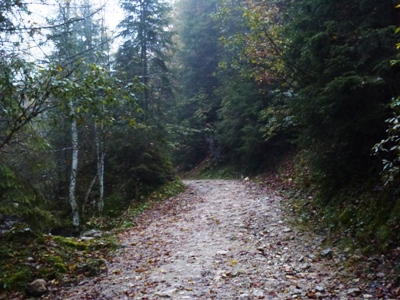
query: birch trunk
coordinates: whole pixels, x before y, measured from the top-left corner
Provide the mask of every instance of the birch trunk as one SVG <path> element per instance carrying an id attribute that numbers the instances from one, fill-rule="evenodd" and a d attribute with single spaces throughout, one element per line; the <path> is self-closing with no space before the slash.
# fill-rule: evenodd
<path id="1" fill-rule="evenodd" d="M 99 183 L 99 200 L 97 204 L 97 210 L 100 216 L 101 216 L 103 211 L 104 205 L 104 164 L 105 158 L 104 135 L 104 126 L 102 122 L 101 123 L 99 127 L 101 127 L 99 129 L 97 125 L 95 125 L 96 131 L 96 137 L 97 159 L 97 172 Z"/>
<path id="2" fill-rule="evenodd" d="M 96 172 L 96 174 L 92 180 L 86 193 L 84 201 L 82 207 L 82 216 L 84 217 L 86 212 L 86 208 L 89 198 L 91 192 L 94 185 L 97 180 L 98 175 Z"/>
<path id="3" fill-rule="evenodd" d="M 71 118 L 71 138 L 72 150 L 70 178 L 69 193 L 69 203 L 71 207 L 72 213 L 72 222 L 73 226 L 78 227 L 80 224 L 80 219 L 79 208 L 77 203 L 75 194 L 76 188 L 77 179 L 78 161 L 78 137 L 77 120 L 74 109 L 74 104 L 71 98 L 69 101 L 69 110 Z M 70 42 L 70 28 L 69 24 L 70 14 L 70 1 L 66 1 L 65 4 L 64 26 L 65 26 L 63 35 L 64 37 L 64 47 L 66 47 L 64 55 L 65 55 L 65 60 L 69 60 L 71 49 L 69 48 Z"/>
<path id="4" fill-rule="evenodd" d="M 80 221 L 79 210 L 75 195 L 76 185 L 77 181 L 78 159 L 78 138 L 77 121 L 75 115 L 73 115 L 71 123 L 71 131 L 72 153 L 72 159 L 70 179 L 69 194 L 69 201 L 72 211 L 72 224 L 76 227 L 80 226 Z M 75 109 L 74 108 L 73 103 L 70 101 L 71 110 Z"/>

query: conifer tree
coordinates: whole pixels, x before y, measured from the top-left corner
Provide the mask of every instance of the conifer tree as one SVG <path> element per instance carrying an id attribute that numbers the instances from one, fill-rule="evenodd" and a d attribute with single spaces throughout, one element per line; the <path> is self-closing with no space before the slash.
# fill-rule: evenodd
<path id="1" fill-rule="evenodd" d="M 143 85 L 143 92 L 141 96 L 141 104 L 145 121 L 152 117 L 154 102 L 157 92 L 155 88 L 155 82 L 165 82 L 161 79 L 168 73 L 168 69 L 166 65 L 166 53 L 172 44 L 172 33 L 170 29 L 170 18 L 171 8 L 168 3 L 158 0 L 137 0 L 133 1 L 122 1 L 121 5 L 126 15 L 119 25 L 121 29 L 121 36 L 125 39 L 117 54 L 117 67 L 121 76 L 123 76 L 127 82 L 131 82 L 137 76 Z M 169 84 L 168 79 L 166 84 Z"/>
<path id="2" fill-rule="evenodd" d="M 397 88 L 394 79 L 399 70 L 390 67 L 389 62 L 396 54 L 393 46 L 396 42 L 394 33 L 395 29 L 394 24 L 398 24 L 399 16 L 394 7 L 394 1 L 389 0 L 377 1 L 370 0 L 362 1 L 334 1 L 304 0 L 291 3 L 286 34 L 290 42 L 287 48 L 286 57 L 295 71 L 288 70 L 296 84 L 296 95 L 289 102 L 296 123 L 302 126 L 300 137 L 302 147 L 308 151 L 313 164 L 313 169 L 318 175 L 319 181 L 327 195 L 331 195 L 351 181 L 361 180 L 377 170 L 377 166 L 370 154 L 373 145 L 385 135 L 384 121 L 387 116 L 386 104 L 396 93 Z"/>
<path id="3" fill-rule="evenodd" d="M 185 168 L 193 167 L 211 154 L 217 152 L 214 134 L 215 124 L 217 120 L 217 110 L 219 106 L 219 99 L 213 95 L 219 84 L 216 74 L 218 63 L 218 43 L 219 36 L 213 16 L 217 10 L 218 1 L 205 1 L 181 0 L 176 3 L 175 27 L 179 36 L 180 49 L 176 55 L 177 72 L 181 75 L 178 84 L 180 88 L 179 104 L 176 110 L 177 122 L 180 126 L 179 130 L 182 134 L 176 138 L 179 146 L 175 154 L 178 164 Z"/>

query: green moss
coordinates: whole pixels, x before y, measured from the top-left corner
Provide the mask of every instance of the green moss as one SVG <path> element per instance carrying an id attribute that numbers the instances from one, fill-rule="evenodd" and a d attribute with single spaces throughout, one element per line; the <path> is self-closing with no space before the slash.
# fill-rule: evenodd
<path id="1" fill-rule="evenodd" d="M 67 266 L 63 263 L 55 263 L 54 265 L 54 269 L 59 273 L 67 273 L 68 271 L 68 270 Z"/>
<path id="2" fill-rule="evenodd" d="M 43 267 L 38 270 L 38 276 L 41 278 L 47 279 L 47 280 L 51 279 L 55 279 L 57 277 L 57 273 L 55 271 L 52 267 Z"/>
<path id="3" fill-rule="evenodd" d="M 69 238 L 58 236 L 54 236 L 53 239 L 61 246 L 65 246 L 69 248 L 82 251 L 86 251 L 90 249 L 89 248 L 88 245 L 83 242 L 77 240 L 73 238 Z"/>
<path id="4" fill-rule="evenodd" d="M 137 225 L 131 220 L 124 220 L 121 225 L 120 228 L 123 229 L 135 227 Z"/>
<path id="5" fill-rule="evenodd" d="M 120 246 L 117 239 L 115 235 L 103 235 L 101 238 L 88 241 L 88 247 L 89 247 L 91 251 L 108 250 L 114 250 L 119 248 Z"/>
<path id="6" fill-rule="evenodd" d="M 104 260 L 95 258 L 92 258 L 88 259 L 82 264 L 77 267 L 77 269 L 85 274 L 85 276 L 90 277 L 96 276 L 100 274 L 106 270 L 106 266 Z"/>
<path id="7" fill-rule="evenodd" d="M 20 241 L 17 239 L 10 242 L 3 241 L 0 245 L 0 294 L 5 295 L 6 299 L 11 293 L 22 292 L 33 278 L 42 278 L 49 281 L 55 279 L 61 284 L 66 283 L 78 282 L 85 277 L 90 276 L 94 276 L 102 273 L 107 269 L 103 259 L 98 259 L 98 257 L 107 257 L 108 253 L 119 246 L 116 239 L 115 235 L 110 234 L 86 241 L 81 241 L 74 238 L 69 238 L 57 236 L 43 236 L 33 240 L 28 245 L 25 240 Z"/>
<path id="8" fill-rule="evenodd" d="M 392 231 L 388 225 L 384 224 L 380 226 L 376 232 L 376 237 L 379 243 L 379 246 L 383 249 L 381 250 L 386 250 L 389 240 L 392 236 Z"/>
<path id="9" fill-rule="evenodd" d="M 64 274 L 69 272 L 66 260 L 66 256 L 64 259 L 60 256 L 45 256 L 45 260 L 49 267 L 49 273 L 51 273 L 46 276 L 46 278 L 50 279 L 49 276 L 57 276 L 60 274 Z M 45 271 L 46 270 L 42 271 L 45 272 Z"/>
<path id="10" fill-rule="evenodd" d="M 39 238 L 39 235 L 37 234 L 31 229 L 29 227 L 27 224 L 22 223 L 17 225 L 11 229 L 5 234 L 5 238 L 10 242 L 15 241 L 23 241 L 26 243 L 30 243 L 34 240 Z"/>
<path id="11" fill-rule="evenodd" d="M 2 278 L 0 278 L 0 287 L 5 290 L 14 290 L 21 289 L 25 288 L 27 284 L 31 279 L 31 272 L 30 268 L 25 266 L 26 267 L 20 267 L 13 271 L 4 273 L 3 274 Z"/>
<path id="12" fill-rule="evenodd" d="M 340 223 L 344 226 L 348 226 L 353 221 L 354 215 L 353 209 L 350 207 L 346 207 L 339 215 L 339 219 Z"/>
<path id="13" fill-rule="evenodd" d="M 44 259 L 46 259 L 46 261 L 54 264 L 58 263 L 62 263 L 64 262 L 62 258 L 59 256 L 48 256 Z"/>
<path id="14" fill-rule="evenodd" d="M 368 245 L 366 246 L 361 249 L 361 253 L 364 255 L 370 255 L 376 252 L 376 247 L 373 245 Z"/>
<path id="15" fill-rule="evenodd" d="M 8 245 L 4 243 L 3 245 L 3 242 L 0 246 L 0 261 L 7 261 L 10 257 L 12 254 Z"/>

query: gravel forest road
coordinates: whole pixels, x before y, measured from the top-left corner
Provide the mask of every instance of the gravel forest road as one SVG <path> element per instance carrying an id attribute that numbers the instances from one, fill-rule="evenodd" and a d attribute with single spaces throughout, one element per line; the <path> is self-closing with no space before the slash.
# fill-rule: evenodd
<path id="1" fill-rule="evenodd" d="M 190 180 L 184 182 L 188 187 L 184 193 L 155 205 L 152 209 L 142 213 L 136 221 L 137 226 L 120 234 L 119 239 L 122 246 L 108 263 L 108 274 L 87 280 L 74 287 L 59 291 L 57 295 L 52 295 L 50 299 L 235 299 L 376 299 L 357 278 L 351 277 L 341 265 L 346 259 L 346 255 L 334 249 L 324 249 L 321 245 L 321 237 L 302 232 L 291 226 L 282 204 L 284 199 L 278 196 L 275 192 L 244 181 L 224 180 Z"/>

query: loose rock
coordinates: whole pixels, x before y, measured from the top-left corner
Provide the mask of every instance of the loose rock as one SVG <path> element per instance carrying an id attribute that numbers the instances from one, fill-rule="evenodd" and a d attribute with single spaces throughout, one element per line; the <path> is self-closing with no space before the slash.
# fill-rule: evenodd
<path id="1" fill-rule="evenodd" d="M 27 291 L 28 296 L 39 297 L 47 293 L 48 289 L 47 288 L 47 284 L 45 280 L 43 279 L 37 279 L 32 282 L 28 284 Z"/>
<path id="2" fill-rule="evenodd" d="M 333 250 L 331 248 L 327 248 L 329 249 L 326 249 L 322 251 L 321 252 L 321 257 L 326 258 L 332 258 L 333 252 Z"/>
<path id="3" fill-rule="evenodd" d="M 165 298 L 170 298 L 178 291 L 176 290 L 178 289 L 175 288 L 171 289 L 159 292 L 154 295 Z"/>
<path id="4" fill-rule="evenodd" d="M 347 293 L 350 296 L 357 296 L 361 294 L 361 290 L 358 288 L 352 288 L 348 290 Z"/>

